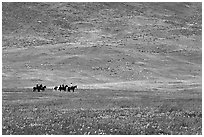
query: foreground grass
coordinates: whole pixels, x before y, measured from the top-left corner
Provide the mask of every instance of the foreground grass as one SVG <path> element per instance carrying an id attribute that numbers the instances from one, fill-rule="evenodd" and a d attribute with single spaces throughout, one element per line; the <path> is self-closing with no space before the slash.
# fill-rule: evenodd
<path id="1" fill-rule="evenodd" d="M 2 128 L 3 135 L 12 134 L 19 134 L 17 135 L 26 134 L 36 134 L 55 134 L 53 135 L 61 134 L 59 135 L 68 134 L 78 134 L 76 135 L 86 134 L 123 135 L 140 134 L 138 135 L 149 134 L 153 135 L 160 134 L 185 134 L 189 135 L 194 134 L 202 134 L 202 113 L 193 111 L 182 111 L 173 107 L 167 110 L 163 110 L 163 108 L 148 108 L 150 107 L 142 108 L 141 107 L 135 108 L 129 108 L 97 110 L 67 110 L 61 111 L 44 106 L 16 106 L 14 107 L 3 107 L 3 124 Z"/>
<path id="2" fill-rule="evenodd" d="M 49 90 L 45 92 L 33 92 L 29 89 L 3 89 L 2 99 L 3 103 L 2 108 L 2 134 L 7 135 L 11 134 L 16 135 L 43 135 L 47 134 L 60 135 L 68 134 L 79 135 L 89 134 L 120 135 L 147 135 L 170 134 L 177 135 L 182 134 L 191 135 L 202 134 L 202 103 L 201 92 L 190 91 L 188 92 L 164 92 L 130 91 L 96 89 L 98 90 L 78 90 L 74 93 L 56 92 Z"/>

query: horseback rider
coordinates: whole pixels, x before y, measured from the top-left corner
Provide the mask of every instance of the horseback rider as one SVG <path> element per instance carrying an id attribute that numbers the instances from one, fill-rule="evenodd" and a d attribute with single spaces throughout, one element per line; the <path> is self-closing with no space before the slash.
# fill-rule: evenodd
<path id="1" fill-rule="evenodd" d="M 71 87 L 74 85 L 71 83 L 70 86 Z"/>
<path id="2" fill-rule="evenodd" d="M 58 89 L 61 91 L 62 90 L 62 86 L 60 85 Z"/>
<path id="3" fill-rule="evenodd" d="M 43 87 L 41 83 L 40 85 L 40 89 Z"/>
<path id="4" fill-rule="evenodd" d="M 66 89 L 63 83 L 62 85 L 62 90 L 66 91 Z"/>

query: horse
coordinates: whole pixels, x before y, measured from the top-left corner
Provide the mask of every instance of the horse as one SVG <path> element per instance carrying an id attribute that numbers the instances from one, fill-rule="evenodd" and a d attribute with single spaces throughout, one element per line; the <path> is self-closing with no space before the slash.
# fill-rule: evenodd
<path id="1" fill-rule="evenodd" d="M 65 85 L 67 86 L 64 86 L 64 83 L 61 87 L 61 84 L 58 89 L 59 90 L 61 91 L 62 90 L 66 91 L 66 88 L 69 86 Z M 57 88 L 57 87 L 56 86 L 56 88 Z"/>
<path id="2" fill-rule="evenodd" d="M 52 89 L 57 90 L 58 86 L 56 86 Z"/>
<path id="3" fill-rule="evenodd" d="M 40 86 L 36 85 L 36 87 L 33 87 L 33 91 L 34 93 L 37 89 L 39 93 L 41 89 L 43 91 L 44 91 L 46 87 L 47 86 L 42 86 L 42 83 Z"/>
<path id="4" fill-rule="evenodd" d="M 77 85 L 69 87 L 68 86 L 68 91 L 69 93 L 71 89 L 74 93 L 75 88 L 77 88 Z"/>
<path id="5" fill-rule="evenodd" d="M 62 84 L 62 88 L 61 89 L 65 91 L 67 90 L 65 89 L 69 86 L 66 85 L 65 87 L 64 84 Z"/>
<path id="6" fill-rule="evenodd" d="M 39 93 L 41 88 L 38 86 L 37 87 L 33 87 L 33 92 L 35 92 L 37 90 Z"/>
<path id="7" fill-rule="evenodd" d="M 67 85 L 65 86 L 64 87 L 64 91 L 66 91 L 66 88 L 69 86 Z"/>
<path id="8" fill-rule="evenodd" d="M 44 91 L 46 87 L 47 86 L 43 86 L 42 88 L 41 86 L 41 90 Z"/>
<path id="9" fill-rule="evenodd" d="M 34 93 L 37 89 L 37 87 L 33 87 L 33 91 Z"/>
<path id="10" fill-rule="evenodd" d="M 61 84 L 58 88 L 58 90 L 60 90 L 61 92 L 62 88 L 62 87 Z"/>

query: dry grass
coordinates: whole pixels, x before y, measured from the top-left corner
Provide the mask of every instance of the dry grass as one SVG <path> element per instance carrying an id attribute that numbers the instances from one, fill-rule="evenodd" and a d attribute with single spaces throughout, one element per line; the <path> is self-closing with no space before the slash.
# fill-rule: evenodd
<path id="1" fill-rule="evenodd" d="M 119 99 L 117 100 L 105 98 L 105 94 L 113 99 L 116 93 L 121 98 L 125 93 L 128 97 L 133 91 L 127 92 L 129 91 L 97 90 L 88 91 L 90 90 L 81 90 L 76 93 L 56 93 L 49 91 L 50 92 L 39 93 L 35 94 L 31 92 L 25 92 L 29 90 L 24 90 L 24 92 L 20 93 L 21 100 L 32 100 L 36 99 L 35 102 L 13 102 L 17 97 L 8 99 L 8 98 L 17 93 L 11 91 L 7 97 L 8 100 L 3 96 L 4 100 L 3 107 L 3 119 L 2 128 L 3 134 L 17 134 L 19 135 L 24 134 L 37 135 L 52 134 L 56 135 L 73 134 L 78 135 L 89 134 L 126 135 L 136 134 L 143 135 L 173 134 L 176 135 L 183 134 L 181 135 L 202 134 L 202 112 L 198 109 L 202 102 L 190 101 L 199 107 L 193 108 L 184 106 L 186 100 L 184 99 L 179 102 L 175 99 L 170 101 L 159 96 L 157 98 L 151 94 L 145 96 L 146 92 L 138 92 L 137 94 L 138 98 L 143 99 L 143 103 L 137 99 L 133 100 L 125 100 Z M 43 98 L 51 98 L 52 95 L 52 99 L 43 101 Z M 78 102 L 81 102 L 85 105 L 78 106 Z M 95 105 L 99 102 L 101 103 L 97 106 Z M 108 108 L 103 106 L 112 106 Z"/>

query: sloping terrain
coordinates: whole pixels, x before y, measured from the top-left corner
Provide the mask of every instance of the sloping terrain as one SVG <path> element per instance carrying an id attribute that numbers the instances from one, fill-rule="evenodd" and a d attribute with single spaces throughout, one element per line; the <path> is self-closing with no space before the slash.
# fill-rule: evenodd
<path id="1" fill-rule="evenodd" d="M 202 12 L 201 3 L 102 3 L 81 3 L 2 3 L 2 63 L 2 73 L 3 88 L 10 87 L 29 87 L 33 86 L 37 83 L 42 83 L 48 86 L 52 87 L 63 83 L 67 84 L 72 83 L 76 84 L 81 88 L 111 88 L 130 89 L 173 90 L 192 90 L 201 91 L 202 70 Z"/>

